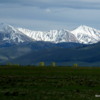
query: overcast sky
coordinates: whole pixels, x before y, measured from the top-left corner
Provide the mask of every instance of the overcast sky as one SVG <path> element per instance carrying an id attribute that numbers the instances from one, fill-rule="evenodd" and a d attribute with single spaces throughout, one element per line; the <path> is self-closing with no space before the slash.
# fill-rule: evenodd
<path id="1" fill-rule="evenodd" d="M 15 26 L 16 27 L 23 27 L 28 28 L 34 30 L 42 30 L 59 29 L 66 29 L 70 30 L 75 28 L 81 25 L 85 25 L 90 26 L 95 28 L 100 29 L 100 0 L 0 0 L 0 22 L 7 23 Z"/>

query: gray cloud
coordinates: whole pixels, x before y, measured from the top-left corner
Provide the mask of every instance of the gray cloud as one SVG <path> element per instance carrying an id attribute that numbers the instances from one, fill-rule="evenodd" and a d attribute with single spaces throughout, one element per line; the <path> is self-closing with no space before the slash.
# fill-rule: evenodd
<path id="1" fill-rule="evenodd" d="M 48 8 L 49 7 L 50 8 L 55 7 L 59 8 L 60 7 L 72 8 L 77 9 L 100 9 L 100 0 L 0 0 L 0 3 L 7 3 L 5 4 L 9 3 L 10 5 L 10 3 L 23 5 L 24 6 L 33 6 L 43 8 Z"/>
<path id="2" fill-rule="evenodd" d="M 83 24 L 99 28 L 100 26 L 100 20 L 99 22 L 100 14 L 100 0 L 14 0 L 0 0 L 0 21 L 4 21 L 6 23 L 13 24 L 17 26 L 18 25 L 20 25 L 22 27 L 31 28 L 39 30 L 57 29 L 62 28 L 68 28 L 70 29 L 75 27 L 76 26 Z"/>
<path id="3" fill-rule="evenodd" d="M 67 8 L 82 9 L 100 9 L 100 0 L 93 0 L 95 1 L 91 0 L 33 0 L 35 1 L 31 0 L 29 1 L 31 2 L 28 1 L 27 3 L 27 1 L 23 3 L 24 2 L 20 2 L 24 5 L 29 6 L 36 6 L 42 8 L 49 8 L 47 7 L 52 8 L 52 7 L 55 8 L 60 8 L 58 7 L 63 8 Z"/>

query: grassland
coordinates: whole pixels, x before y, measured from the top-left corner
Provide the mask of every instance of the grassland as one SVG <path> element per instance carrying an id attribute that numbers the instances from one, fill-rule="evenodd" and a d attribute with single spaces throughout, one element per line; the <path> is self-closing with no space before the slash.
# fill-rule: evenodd
<path id="1" fill-rule="evenodd" d="M 20 67 L 10 66 L 1 66 L 0 69 L 0 100 L 100 100 L 100 98 L 96 98 L 95 95 L 100 95 L 100 68 L 92 67 L 80 67 L 76 68 L 70 67 L 34 67 L 30 66 L 24 67 L 18 66 Z"/>

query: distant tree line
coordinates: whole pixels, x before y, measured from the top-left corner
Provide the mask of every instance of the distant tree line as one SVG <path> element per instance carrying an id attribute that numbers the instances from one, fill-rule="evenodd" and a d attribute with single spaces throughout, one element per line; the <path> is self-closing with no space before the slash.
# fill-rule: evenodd
<path id="1" fill-rule="evenodd" d="M 39 62 L 37 66 L 39 66 L 39 67 L 44 67 L 48 65 L 45 64 L 45 62 L 42 61 L 42 62 Z M 12 64 L 12 63 L 7 63 L 6 66 L 16 66 L 17 68 L 18 66 L 24 66 L 24 65 L 19 65 L 19 64 Z M 57 67 L 57 63 L 56 62 L 51 62 L 51 64 L 49 66 L 51 66 L 51 67 Z M 78 67 L 78 64 L 77 63 L 72 65 L 72 67 L 77 68 Z M 36 66 L 36 65 L 27 65 L 27 66 Z M 26 65 L 25 65 L 26 66 Z"/>

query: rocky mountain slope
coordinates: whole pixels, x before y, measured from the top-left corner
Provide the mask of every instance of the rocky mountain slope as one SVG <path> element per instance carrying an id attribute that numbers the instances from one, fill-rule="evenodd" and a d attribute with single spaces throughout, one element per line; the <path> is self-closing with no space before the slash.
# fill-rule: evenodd
<path id="1" fill-rule="evenodd" d="M 0 24 L 0 43 L 5 42 L 9 42 L 20 43 L 24 42 L 39 41 L 50 42 L 54 43 L 69 42 L 76 43 L 91 44 L 96 43 L 100 41 L 100 30 L 97 30 L 93 28 L 87 26 L 81 25 L 83 26 L 80 26 L 74 30 L 70 31 L 66 30 L 67 29 L 58 30 L 42 31 L 36 31 L 20 28 L 16 28 L 10 25 L 4 24 Z"/>

